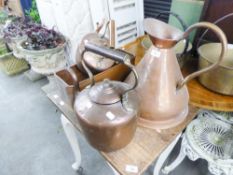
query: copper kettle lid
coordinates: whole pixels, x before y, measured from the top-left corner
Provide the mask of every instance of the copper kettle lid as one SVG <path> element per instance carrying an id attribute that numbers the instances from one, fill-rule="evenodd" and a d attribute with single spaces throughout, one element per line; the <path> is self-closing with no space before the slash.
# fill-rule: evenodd
<path id="1" fill-rule="evenodd" d="M 118 102 L 121 101 L 121 97 L 125 90 L 121 85 L 122 84 L 106 79 L 103 82 L 95 84 L 93 87 L 92 86 L 89 92 L 89 96 L 91 101 L 98 104 L 105 105 L 113 104 Z"/>
<path id="2" fill-rule="evenodd" d="M 148 34 L 150 37 L 150 38 L 154 45 L 160 48 L 169 48 L 175 46 L 178 41 L 182 39 L 183 33 L 182 31 L 162 21 L 152 18 L 148 18 L 144 19 L 144 29 Z"/>

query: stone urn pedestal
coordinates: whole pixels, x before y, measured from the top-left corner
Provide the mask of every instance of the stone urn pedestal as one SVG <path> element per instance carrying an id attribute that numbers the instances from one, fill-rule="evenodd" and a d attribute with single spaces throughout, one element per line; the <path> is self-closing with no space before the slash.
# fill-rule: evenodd
<path id="1" fill-rule="evenodd" d="M 66 43 L 63 44 L 56 47 L 56 48 L 40 50 L 31 50 L 25 49 L 22 45 L 24 41 L 22 41 L 18 43 L 16 48 L 13 52 L 16 57 L 21 58 L 25 58 L 29 63 L 31 67 L 31 70 L 39 74 L 41 74 L 47 76 L 49 83 L 43 87 L 42 86 L 42 90 L 47 91 L 45 92 L 51 91 L 55 88 L 54 77 L 54 73 L 60 70 L 65 68 L 66 66 L 65 49 Z"/>

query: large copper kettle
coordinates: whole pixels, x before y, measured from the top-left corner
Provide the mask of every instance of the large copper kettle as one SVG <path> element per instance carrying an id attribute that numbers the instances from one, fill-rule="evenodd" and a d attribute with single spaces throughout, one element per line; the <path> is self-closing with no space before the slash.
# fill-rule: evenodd
<path id="1" fill-rule="evenodd" d="M 86 52 L 82 55 L 83 52 L 85 48 L 84 43 L 85 42 L 87 41 L 96 44 L 94 45 L 104 46 L 112 48 L 116 47 L 115 46 L 115 21 L 111 20 L 106 23 L 104 31 L 104 34 L 102 35 L 98 32 L 103 28 L 104 24 L 103 25 L 104 22 L 98 26 L 95 32 L 87 34 L 82 38 L 81 42 L 78 47 L 76 55 L 76 62 L 79 69 L 84 73 L 86 73 L 86 72 L 83 67 L 81 61 L 83 59 L 87 67 L 94 73 L 98 73 L 103 71 L 113 66 L 115 62 L 114 60 L 106 58 L 101 55 L 96 54 L 92 52 Z M 109 33 L 109 40 L 106 36 L 106 32 L 108 29 Z"/>
<path id="2" fill-rule="evenodd" d="M 122 148 L 128 144 L 133 137 L 136 130 L 137 123 L 138 107 L 138 98 L 136 92 L 133 90 L 137 87 L 137 82 L 138 76 L 132 64 L 131 66 L 131 55 L 123 51 L 118 50 L 114 50 L 109 48 L 99 46 L 86 42 L 84 44 L 85 49 L 83 53 L 84 55 L 86 51 L 91 52 L 110 58 L 115 61 L 125 64 L 131 68 L 135 77 L 134 85 L 131 86 L 123 82 L 113 81 L 107 79 L 99 83 L 95 83 L 93 75 L 87 66 L 86 66 L 84 61 L 82 61 L 83 67 L 87 72 L 91 80 L 92 84 L 80 92 L 78 92 L 78 82 L 76 75 L 70 70 L 71 75 L 75 81 L 75 86 L 78 93 L 75 96 L 74 109 L 83 132 L 86 138 L 91 145 L 95 148 L 99 150 L 107 152 L 116 150 Z"/>
<path id="3" fill-rule="evenodd" d="M 223 58 L 227 47 L 227 39 L 221 29 L 215 25 L 207 22 L 203 22 L 197 23 L 191 26 L 184 32 L 161 21 L 150 18 L 144 19 L 144 29 L 148 34 L 153 44 L 140 62 L 136 67 L 136 70 L 139 75 L 139 84 L 136 89 L 140 99 L 140 110 L 139 125 L 156 129 L 163 129 L 175 126 L 182 122 L 186 117 L 188 113 L 188 106 L 189 96 L 187 88 L 185 84 L 191 79 L 200 75 L 201 74 L 216 68 Z M 221 53 L 217 62 L 210 66 L 188 75 L 184 80 L 182 74 L 177 61 L 176 55 L 173 49 L 177 42 L 188 37 L 190 32 L 199 27 L 211 29 L 217 35 L 221 42 Z M 131 84 L 133 81 L 132 73 L 125 81 Z"/>

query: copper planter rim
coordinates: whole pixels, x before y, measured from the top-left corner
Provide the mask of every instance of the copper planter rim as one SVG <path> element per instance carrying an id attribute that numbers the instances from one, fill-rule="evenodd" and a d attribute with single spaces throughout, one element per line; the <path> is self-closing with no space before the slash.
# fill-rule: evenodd
<path id="1" fill-rule="evenodd" d="M 222 44 L 220 43 L 209 43 L 201 45 L 198 49 L 198 53 L 202 60 L 203 57 L 206 61 L 207 61 L 212 64 L 216 62 L 217 61 L 214 61 L 210 60 L 210 59 L 206 54 L 208 53 L 203 53 L 206 51 L 206 47 L 204 50 L 204 46 L 205 47 L 212 45 L 220 46 Z M 228 65 L 223 65 L 222 62 L 219 64 L 219 67 L 222 67 L 228 69 L 233 70 L 233 67 L 227 66 Z M 232 52 L 231 50 L 232 54 L 232 61 L 233 63 L 233 44 L 228 44 L 228 51 L 226 52 L 229 52 L 229 46 L 231 46 L 232 48 L 231 47 Z M 225 58 L 224 56 L 223 61 Z"/>

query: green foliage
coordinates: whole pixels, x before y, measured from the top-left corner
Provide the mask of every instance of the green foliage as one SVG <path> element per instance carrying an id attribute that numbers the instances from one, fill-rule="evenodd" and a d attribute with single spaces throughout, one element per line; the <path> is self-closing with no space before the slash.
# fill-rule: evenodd
<path id="1" fill-rule="evenodd" d="M 4 11 L 0 11 L 0 24 L 4 24 L 7 19 L 8 19 L 8 16 L 6 12 Z"/>
<path id="2" fill-rule="evenodd" d="M 30 17 L 34 22 L 39 23 L 41 22 L 39 14 L 36 3 L 36 0 L 32 0 L 32 6 L 30 10 L 26 11 L 26 15 Z"/>
<path id="3" fill-rule="evenodd" d="M 4 54 L 8 53 L 8 51 L 6 47 L 4 46 L 6 45 L 1 45 L 0 48 L 0 56 L 4 55 Z"/>

